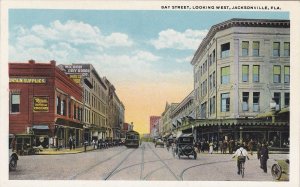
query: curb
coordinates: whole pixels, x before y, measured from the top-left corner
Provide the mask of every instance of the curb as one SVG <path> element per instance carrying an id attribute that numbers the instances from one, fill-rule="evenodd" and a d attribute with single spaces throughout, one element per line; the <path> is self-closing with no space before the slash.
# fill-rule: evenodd
<path id="1" fill-rule="evenodd" d="M 82 150 L 69 152 L 53 151 L 44 151 L 43 153 L 43 151 L 35 155 L 60 155 L 71 154 L 75 154 L 87 152 L 96 150 L 98 149 L 87 149 L 85 152 L 84 150 L 80 151 Z"/>

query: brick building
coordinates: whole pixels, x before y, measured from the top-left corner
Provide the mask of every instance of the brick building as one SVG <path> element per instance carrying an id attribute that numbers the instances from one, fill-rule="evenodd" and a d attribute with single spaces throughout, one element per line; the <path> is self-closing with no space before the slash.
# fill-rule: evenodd
<path id="1" fill-rule="evenodd" d="M 82 88 L 75 83 L 58 68 L 56 66 L 56 62 L 52 61 L 49 63 L 36 63 L 32 59 L 27 63 L 9 63 L 9 133 L 14 135 L 23 134 L 34 134 L 34 139 L 32 143 L 38 146 L 41 145 L 44 147 L 54 147 L 59 146 L 64 147 L 68 147 L 68 140 L 70 136 L 74 137 L 76 146 L 82 145 L 83 137 L 82 110 L 83 112 L 82 93 Z M 16 142 L 20 144 L 23 142 Z"/>

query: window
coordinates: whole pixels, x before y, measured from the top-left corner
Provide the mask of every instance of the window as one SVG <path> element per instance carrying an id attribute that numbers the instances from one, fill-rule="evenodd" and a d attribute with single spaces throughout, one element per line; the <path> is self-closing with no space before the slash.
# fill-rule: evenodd
<path id="1" fill-rule="evenodd" d="M 249 92 L 243 92 L 242 95 L 243 99 L 242 97 L 243 100 L 242 105 L 242 110 L 244 111 L 248 111 L 249 109 L 248 104 L 249 106 Z"/>
<path id="2" fill-rule="evenodd" d="M 200 118 L 204 118 L 202 119 L 206 118 L 206 107 L 207 103 L 205 102 L 206 103 L 201 104 L 201 114 Z"/>
<path id="3" fill-rule="evenodd" d="M 275 92 L 274 95 L 274 100 L 276 103 L 276 110 L 280 110 L 281 97 L 281 93 L 279 92 Z"/>
<path id="4" fill-rule="evenodd" d="M 273 42 L 273 56 L 275 57 L 279 57 L 280 55 L 280 43 L 278 42 Z"/>
<path id="5" fill-rule="evenodd" d="M 222 94 L 221 95 L 221 112 L 226 112 L 230 111 L 230 100 L 229 93 L 224 93 Z"/>
<path id="6" fill-rule="evenodd" d="M 215 112 L 215 96 L 211 98 L 210 99 L 210 115 L 214 114 Z"/>
<path id="7" fill-rule="evenodd" d="M 212 54 L 210 54 L 209 59 L 209 65 L 210 67 L 213 63 L 212 58 Z"/>
<path id="8" fill-rule="evenodd" d="M 203 75 L 207 70 L 207 60 L 206 60 L 203 65 Z"/>
<path id="9" fill-rule="evenodd" d="M 243 65 L 242 68 L 242 81 L 244 82 L 248 82 L 249 76 L 249 66 L 247 65 Z"/>
<path id="10" fill-rule="evenodd" d="M 16 113 L 20 112 L 20 94 L 11 94 L 11 102 L 10 106 L 11 110 L 11 113 Z"/>
<path id="11" fill-rule="evenodd" d="M 215 77 L 215 70 L 213 73 L 213 78 L 212 76 L 213 80 L 213 88 L 217 87 L 216 86 Z"/>
<path id="12" fill-rule="evenodd" d="M 253 92 L 253 112 L 259 112 L 259 106 L 260 92 Z"/>
<path id="13" fill-rule="evenodd" d="M 209 89 L 211 90 L 213 86 L 212 81 L 212 75 L 213 77 L 212 73 L 210 76 L 209 74 Z"/>
<path id="14" fill-rule="evenodd" d="M 65 117 L 66 113 L 66 102 L 64 99 L 61 103 L 61 115 L 64 115 Z"/>
<path id="15" fill-rule="evenodd" d="M 259 78 L 260 72 L 259 74 L 260 70 L 260 66 L 258 65 L 254 65 L 253 68 L 253 82 L 259 82 Z"/>
<path id="16" fill-rule="evenodd" d="M 76 112 L 77 109 L 75 104 L 73 108 L 74 108 L 73 114 L 73 118 L 76 119 L 77 115 L 77 110 Z"/>
<path id="17" fill-rule="evenodd" d="M 290 42 L 284 42 L 284 56 L 290 56 Z"/>
<path id="18" fill-rule="evenodd" d="M 259 56 L 260 55 L 259 52 L 259 47 L 260 43 L 258 41 L 254 41 L 253 44 L 252 49 L 253 47 L 252 53 L 253 51 L 253 56 Z"/>
<path id="19" fill-rule="evenodd" d="M 61 101 L 60 97 L 57 97 L 56 100 L 57 114 L 59 114 L 60 116 L 61 112 Z"/>
<path id="20" fill-rule="evenodd" d="M 226 67 L 221 68 L 221 84 L 228 84 L 230 80 L 229 77 L 230 79 L 230 72 L 229 74 L 230 70 L 230 67 L 228 66 Z"/>
<path id="21" fill-rule="evenodd" d="M 248 56 L 249 52 L 249 42 L 247 41 L 243 41 L 242 44 L 242 56 Z"/>
<path id="22" fill-rule="evenodd" d="M 221 58 L 224 58 L 229 57 L 230 45 L 230 43 L 224 43 L 226 44 L 222 44 L 221 47 Z"/>
<path id="23" fill-rule="evenodd" d="M 281 81 L 281 66 L 277 66 L 277 65 L 273 67 L 273 82 L 276 83 L 280 83 Z"/>
<path id="24" fill-rule="evenodd" d="M 215 51 L 215 50 L 213 50 L 213 60 L 212 58 L 213 62 L 211 63 L 215 63 L 216 56 Z"/>
<path id="25" fill-rule="evenodd" d="M 290 67 L 288 66 L 284 66 L 284 83 L 289 83 L 290 81 Z"/>
<path id="26" fill-rule="evenodd" d="M 286 108 L 287 107 L 290 105 L 290 93 L 285 93 L 285 101 L 284 99 L 285 103 L 284 102 Z"/>

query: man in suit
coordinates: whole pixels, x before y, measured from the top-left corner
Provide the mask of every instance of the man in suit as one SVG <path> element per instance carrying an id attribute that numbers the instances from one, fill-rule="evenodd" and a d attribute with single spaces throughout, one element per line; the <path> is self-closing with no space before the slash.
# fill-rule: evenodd
<path id="1" fill-rule="evenodd" d="M 266 143 L 262 143 L 262 146 L 260 152 L 260 156 L 261 168 L 265 171 L 263 172 L 267 173 L 267 161 L 269 158 L 268 151 L 269 153 Z"/>

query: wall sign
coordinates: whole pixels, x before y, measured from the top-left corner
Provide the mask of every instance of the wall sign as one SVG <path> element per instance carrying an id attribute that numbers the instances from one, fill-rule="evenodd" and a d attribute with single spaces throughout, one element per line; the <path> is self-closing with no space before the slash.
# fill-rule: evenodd
<path id="1" fill-rule="evenodd" d="M 33 97 L 33 111 L 36 112 L 48 112 L 49 110 L 49 98 L 47 97 Z"/>
<path id="2" fill-rule="evenodd" d="M 9 78 L 9 83 L 18 83 L 33 84 L 45 84 L 46 82 L 46 78 L 23 78 L 19 77 L 21 78 Z"/>

